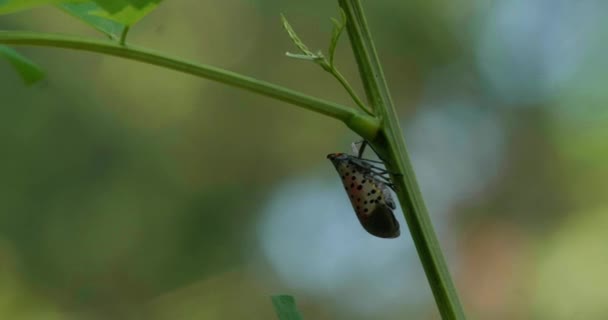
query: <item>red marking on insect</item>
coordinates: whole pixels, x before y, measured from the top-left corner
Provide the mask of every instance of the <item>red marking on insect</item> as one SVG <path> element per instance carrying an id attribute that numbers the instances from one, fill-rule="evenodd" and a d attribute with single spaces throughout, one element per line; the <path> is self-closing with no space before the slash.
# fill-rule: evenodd
<path id="1" fill-rule="evenodd" d="M 371 165 L 368 160 L 342 153 L 332 153 L 326 157 L 332 162 L 339 174 L 357 217 L 364 229 L 369 233 L 375 236 L 383 238 L 397 238 L 400 234 L 400 229 L 399 224 L 394 215 L 392 210 L 396 208 L 389 189 L 387 185 L 388 181 L 381 181 L 389 179 L 381 175 L 387 171 Z M 377 171 L 381 169 L 383 173 Z"/>

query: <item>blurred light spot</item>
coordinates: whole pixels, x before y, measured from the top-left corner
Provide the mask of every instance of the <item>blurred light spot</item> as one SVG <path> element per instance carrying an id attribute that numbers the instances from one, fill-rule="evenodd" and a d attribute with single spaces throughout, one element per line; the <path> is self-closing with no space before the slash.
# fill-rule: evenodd
<path id="1" fill-rule="evenodd" d="M 424 197 L 430 212 L 443 216 L 455 205 L 480 193 L 499 175 L 504 159 L 506 140 L 503 127 L 498 116 L 490 109 L 481 109 L 465 99 L 443 99 L 424 106 L 420 110 L 404 127 L 408 150 Z"/>
<path id="2" fill-rule="evenodd" d="M 608 313 L 605 302 L 608 298 L 606 268 L 608 264 L 608 253 L 605 244 L 608 240 L 606 229 L 608 222 L 608 207 L 601 207 L 592 211 L 584 211 L 572 212 L 570 219 L 561 224 L 562 228 L 558 230 L 538 248 L 537 261 L 537 269 L 530 273 L 527 283 L 531 286 L 530 304 L 538 318 L 547 319 L 607 319 Z"/>
<path id="3" fill-rule="evenodd" d="M 566 83 L 577 69 L 585 51 L 589 49 L 589 36 L 593 34 L 602 18 L 606 8 L 601 9 L 599 1 L 532 0 L 497 1 L 482 14 L 483 18 L 478 37 L 477 57 L 479 66 L 494 95 L 509 104 L 535 103 L 553 97 Z"/>
<path id="4" fill-rule="evenodd" d="M 336 173 L 328 162 L 324 173 L 334 178 L 330 184 L 318 177 L 299 177 L 282 185 L 269 204 L 259 226 L 260 245 L 277 274 L 285 284 L 306 294 L 318 298 L 330 298 L 337 306 L 359 314 L 376 315 L 389 307 L 401 308 L 404 302 L 414 305 L 428 302 L 431 296 L 414 248 L 399 208 L 396 215 L 402 226 L 402 236 L 396 240 L 379 239 L 367 234 L 359 224 Z"/>

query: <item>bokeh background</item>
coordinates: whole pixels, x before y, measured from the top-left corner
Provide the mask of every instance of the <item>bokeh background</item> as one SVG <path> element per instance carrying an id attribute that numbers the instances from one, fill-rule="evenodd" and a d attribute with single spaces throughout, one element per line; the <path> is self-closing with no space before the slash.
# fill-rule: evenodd
<path id="1" fill-rule="evenodd" d="M 403 235 L 396 240 L 375 239 L 361 229 L 326 154 L 346 150 L 357 137 L 337 121 L 276 101 L 183 74 L 117 58 L 59 49 L 26 47 L 18 50 L 44 67 L 49 76 L 43 83 L 26 88 L 8 63 L 0 61 L 0 319 L 275 319 L 269 296 L 278 293 L 294 294 L 305 319 L 439 319 L 438 313 L 402 216 Z M 606 2 L 589 0 L 419 1 L 364 1 L 368 17 L 398 111 L 415 170 L 464 306 L 470 319 L 608 319 L 608 201 L 608 119 Z M 167 0 L 130 31 L 129 42 L 256 77 L 348 105 L 353 105 L 337 82 L 315 65 L 286 58 L 284 53 L 295 49 L 280 25 L 279 15 L 283 12 L 310 47 L 326 49 L 332 27 L 328 17 L 337 16 L 336 2 L 251 0 L 207 1 Z M 60 11 L 49 7 L 0 17 L 0 29 L 46 31 L 102 37 L 89 27 Z M 337 60 L 343 73 L 361 90 L 346 36 L 340 44 Z"/>

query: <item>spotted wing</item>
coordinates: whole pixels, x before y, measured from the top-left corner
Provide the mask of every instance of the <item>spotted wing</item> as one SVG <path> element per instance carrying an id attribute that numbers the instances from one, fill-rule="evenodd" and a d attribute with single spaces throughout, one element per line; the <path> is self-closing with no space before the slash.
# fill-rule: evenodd
<path id="1" fill-rule="evenodd" d="M 386 238 L 393 238 L 399 235 L 399 226 L 391 210 L 395 205 L 388 189 L 383 183 L 374 178 L 367 167 L 361 165 L 355 161 L 351 161 L 348 156 L 343 155 L 340 157 L 329 158 L 336 168 L 341 178 L 347 194 L 358 218 L 365 230 L 376 236 Z"/>

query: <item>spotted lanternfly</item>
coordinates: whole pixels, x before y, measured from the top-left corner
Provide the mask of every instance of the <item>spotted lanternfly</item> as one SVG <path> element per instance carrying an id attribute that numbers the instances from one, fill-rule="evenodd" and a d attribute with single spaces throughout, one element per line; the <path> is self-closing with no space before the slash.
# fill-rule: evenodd
<path id="1" fill-rule="evenodd" d="M 399 224 L 394 215 L 392 210 L 396 208 L 389 189 L 387 178 L 381 175 L 387 171 L 378 172 L 378 170 L 382 170 L 370 164 L 370 160 L 366 160 L 354 156 L 342 153 L 332 153 L 327 156 L 337 170 L 341 178 L 354 210 L 361 224 L 366 231 L 375 236 L 383 238 L 397 238 L 400 234 L 400 229 Z"/>

